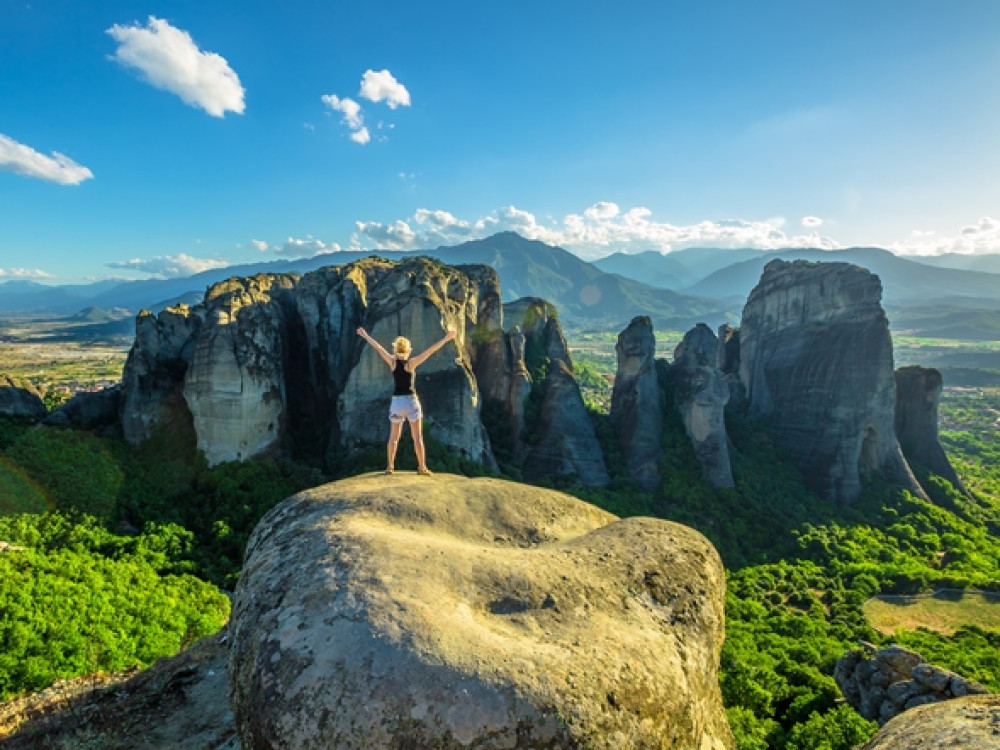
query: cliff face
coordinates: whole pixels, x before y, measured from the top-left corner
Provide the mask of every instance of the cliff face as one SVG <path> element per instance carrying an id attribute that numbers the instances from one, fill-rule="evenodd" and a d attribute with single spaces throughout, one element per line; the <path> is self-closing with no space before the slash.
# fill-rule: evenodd
<path id="1" fill-rule="evenodd" d="M 244 748 L 588 748 L 612 750 L 666 747 L 724 750 L 734 747 L 719 693 L 718 668 L 723 636 L 725 580 L 720 559 L 706 539 L 684 526 L 648 518 L 621 519 L 561 493 L 499 480 L 371 474 L 311 489 L 283 502 L 262 519 L 250 541 L 233 608 L 229 673 L 233 711 Z"/>
<path id="2" fill-rule="evenodd" d="M 935 369 L 918 366 L 909 366 L 895 370 L 896 401 L 895 414 L 895 430 L 906 460 L 912 467 L 921 467 L 945 479 L 961 492 L 968 493 L 947 457 L 938 439 L 938 409 L 943 382 L 940 372 Z"/>
<path id="3" fill-rule="evenodd" d="M 0 414 L 16 416 L 25 416 L 37 419 L 45 417 L 48 412 L 42 399 L 42 395 L 30 382 L 18 380 L 6 375 L 0 374 Z"/>
<path id="4" fill-rule="evenodd" d="M 640 487 L 651 492 L 660 485 L 661 476 L 657 465 L 662 453 L 663 407 L 655 362 L 655 341 L 650 317 L 642 316 L 633 319 L 627 328 L 619 334 L 616 346 L 617 366 L 610 411 L 610 420 L 630 474 Z"/>
<path id="5" fill-rule="evenodd" d="M 831 500 L 850 503 L 859 497 L 862 476 L 877 474 L 918 494 L 924 495 L 903 457 L 894 430 L 895 395 L 891 341 L 886 317 L 880 303 L 882 287 L 877 277 L 862 268 L 843 263 L 785 262 L 777 259 L 768 264 L 744 308 L 740 336 L 740 377 L 752 411 L 772 417 L 784 449 L 800 468 L 808 487 Z"/>

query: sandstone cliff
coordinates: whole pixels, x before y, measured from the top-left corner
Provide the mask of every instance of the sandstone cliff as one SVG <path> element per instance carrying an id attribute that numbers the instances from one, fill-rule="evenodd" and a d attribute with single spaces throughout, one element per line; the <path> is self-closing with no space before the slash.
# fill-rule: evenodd
<path id="1" fill-rule="evenodd" d="M 895 429 L 904 455 L 909 464 L 931 472 L 945 479 L 961 492 L 968 493 L 947 457 L 938 439 L 938 409 L 943 381 L 939 370 L 918 366 L 909 366 L 895 370 L 896 399 L 895 404 Z"/>
<path id="2" fill-rule="evenodd" d="M 963 748 L 969 750 L 987 750 L 1000 748 L 1000 695 L 976 695 L 918 707 L 898 716 L 887 723 L 874 738 L 858 750 L 938 750 L 942 748 Z"/>
<path id="3" fill-rule="evenodd" d="M 875 473 L 924 497 L 900 450 L 894 427 L 895 396 L 891 338 L 882 304 L 880 279 L 862 268 L 844 263 L 787 262 L 776 259 L 768 264 L 744 308 L 740 333 L 740 377 L 752 411 L 772 418 L 783 448 L 798 466 L 808 487 L 831 500 L 848 504 L 859 497 L 862 478 Z"/>
<path id="4" fill-rule="evenodd" d="M 229 676 L 233 709 L 243 747 L 261 748 L 573 748 L 692 748 L 718 750 L 732 747 L 717 681 L 723 622 L 724 577 L 720 560 L 707 540 L 684 526 L 647 518 L 618 518 L 560 493 L 497 480 L 439 476 L 429 479 L 405 474 L 392 477 L 368 475 L 315 488 L 285 501 L 264 517 L 251 538 L 233 609 Z"/>
<path id="5" fill-rule="evenodd" d="M 658 464 L 662 454 L 663 407 L 655 362 L 655 340 L 650 317 L 641 316 L 633 319 L 619 335 L 616 346 L 617 366 L 610 411 L 610 420 L 629 473 L 639 486 L 648 491 L 656 490 L 661 480 Z"/>

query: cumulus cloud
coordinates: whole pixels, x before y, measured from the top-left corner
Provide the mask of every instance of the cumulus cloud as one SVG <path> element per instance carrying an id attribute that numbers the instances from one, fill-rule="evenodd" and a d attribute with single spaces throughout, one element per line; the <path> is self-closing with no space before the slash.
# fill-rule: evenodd
<path id="1" fill-rule="evenodd" d="M 21 279 L 43 279 L 54 278 L 52 275 L 40 269 L 14 268 L 7 268 L 9 269 L 0 268 L 0 279 L 6 280 Z"/>
<path id="2" fill-rule="evenodd" d="M 890 249 L 898 254 L 907 255 L 928 256 L 949 253 L 967 254 L 1000 253 L 1000 221 L 990 217 L 982 217 L 974 224 L 963 227 L 954 236 L 944 235 L 937 232 L 915 230 L 910 236 L 891 245 Z"/>
<path id="3" fill-rule="evenodd" d="M 342 120 L 352 132 L 350 138 L 357 143 L 364 145 L 370 141 L 370 134 L 364 123 L 364 117 L 361 111 L 361 106 L 355 101 L 349 98 L 341 98 L 333 94 L 321 96 L 322 101 L 333 110 L 339 112 L 343 115 Z"/>
<path id="4" fill-rule="evenodd" d="M 427 248 L 485 237 L 500 231 L 515 231 L 523 236 L 566 248 L 584 258 L 599 258 L 614 252 L 632 252 L 653 249 L 665 252 L 687 247 L 706 246 L 729 248 L 748 247 L 767 249 L 798 247 L 839 248 L 840 243 L 815 231 L 799 234 L 786 232 L 784 219 L 706 221 L 689 225 L 677 225 L 653 220 L 650 209 L 639 206 L 623 211 L 614 203 L 601 201 L 583 210 L 546 223 L 539 221 L 534 214 L 514 206 L 504 207 L 476 220 L 461 219 L 444 210 L 418 209 L 411 218 L 386 224 L 374 221 L 357 223 L 351 246 L 394 250 Z"/>
<path id="5" fill-rule="evenodd" d="M 823 220 L 821 218 L 814 216 L 806 216 L 801 218 L 801 222 L 802 226 L 808 228 L 815 228 L 820 226 L 823 224 Z"/>
<path id="6" fill-rule="evenodd" d="M 244 90 L 237 75 L 221 55 L 200 50 L 188 32 L 173 26 L 167 21 L 150 16 L 146 25 L 115 25 L 106 31 L 119 45 L 112 58 L 124 67 L 136 70 L 144 80 L 156 87 L 178 95 L 188 105 L 200 108 L 215 117 L 224 117 L 226 111 L 231 111 L 241 115 L 245 111 Z"/>
<path id="7" fill-rule="evenodd" d="M 269 244 L 261 240 L 253 239 L 250 242 L 251 247 L 261 252 L 267 252 L 270 248 Z"/>
<path id="8" fill-rule="evenodd" d="M 220 259 L 207 259 L 191 257 L 185 254 L 181 254 L 173 256 L 160 256 L 144 259 L 137 258 L 106 264 L 111 268 L 129 270 L 150 275 L 155 278 L 172 278 L 189 276 L 204 271 L 228 266 L 230 262 Z"/>
<path id="9" fill-rule="evenodd" d="M 392 109 L 402 106 L 411 106 L 410 94 L 407 89 L 386 69 L 377 72 L 370 69 L 363 74 L 359 96 L 374 103 L 383 102 Z"/>
<path id="10" fill-rule="evenodd" d="M 50 157 L 36 151 L 30 147 L 14 140 L 6 135 L 0 134 L 0 170 L 12 172 L 18 175 L 37 178 L 64 185 L 77 185 L 87 179 L 94 178 L 91 170 L 78 164 L 67 156 L 54 151 Z"/>
<path id="11" fill-rule="evenodd" d="M 325 243 L 321 241 L 310 237 L 306 239 L 301 239 L 289 237 L 280 248 L 275 248 L 275 252 L 292 257 L 310 257 L 316 255 L 341 251 L 341 246 L 337 243 Z"/>

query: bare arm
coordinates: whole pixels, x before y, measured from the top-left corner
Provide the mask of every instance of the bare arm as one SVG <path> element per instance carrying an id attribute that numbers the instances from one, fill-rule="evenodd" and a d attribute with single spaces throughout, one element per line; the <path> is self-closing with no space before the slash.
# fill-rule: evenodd
<path id="1" fill-rule="evenodd" d="M 386 351 L 377 341 L 373 339 L 363 327 L 358 327 L 355 332 L 366 340 L 376 351 L 389 367 L 393 367 L 396 359 Z"/>
<path id="2" fill-rule="evenodd" d="M 455 331 L 449 330 L 443 338 L 431 346 L 419 355 L 409 358 L 408 364 L 411 371 L 422 363 L 433 354 L 437 351 L 449 341 L 455 338 L 456 334 Z"/>

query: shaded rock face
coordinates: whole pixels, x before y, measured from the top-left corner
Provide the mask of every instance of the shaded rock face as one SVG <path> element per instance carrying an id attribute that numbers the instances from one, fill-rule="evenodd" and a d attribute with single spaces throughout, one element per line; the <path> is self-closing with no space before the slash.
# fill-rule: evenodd
<path id="1" fill-rule="evenodd" d="M 954 673 L 928 664 L 920 654 L 898 646 L 892 646 L 875 651 L 871 658 L 857 650 L 845 654 L 836 664 L 834 678 L 849 704 L 865 718 L 883 724 L 904 711 L 920 706 L 969 695 L 988 693 L 985 688 Z"/>
<path id="2" fill-rule="evenodd" d="M 938 439 L 938 409 L 943 382 L 939 370 L 914 365 L 897 369 L 894 374 L 896 395 L 895 408 L 895 431 L 906 460 L 912 467 L 921 467 L 945 479 L 961 492 L 968 493 L 949 461 Z"/>
<path id="3" fill-rule="evenodd" d="M 568 748 L 733 748 L 716 678 L 722 642 L 724 579 L 720 560 L 708 541 L 688 528 L 651 518 L 617 518 L 563 494 L 498 480 L 399 474 L 392 477 L 368 475 L 323 486 L 292 497 L 269 512 L 252 534 L 233 609 L 229 671 L 233 710 L 243 747 L 260 748 Z"/>
<path id="4" fill-rule="evenodd" d="M 715 488 L 734 488 L 725 421 L 725 409 L 730 397 L 729 385 L 723 372 L 715 367 L 720 343 L 714 333 L 705 324 L 699 324 L 688 332 L 675 349 L 673 367 L 671 371 L 675 385 L 675 403 L 706 479 Z"/>
<path id="5" fill-rule="evenodd" d="M 719 327 L 717 335 L 718 344 L 715 367 L 727 375 L 734 374 L 738 375 L 739 369 L 739 331 L 729 324 L 724 324 Z"/>
<path id="6" fill-rule="evenodd" d="M 752 412 L 771 416 L 783 448 L 798 466 L 808 487 L 832 501 L 851 503 L 860 495 L 862 477 L 877 473 L 889 481 L 924 496 L 901 452 L 894 430 L 895 395 L 891 341 L 886 317 L 880 303 L 882 285 L 877 277 L 862 268 L 844 263 L 787 262 L 776 259 L 768 264 L 744 308 L 740 334 L 740 377 Z"/>
<path id="7" fill-rule="evenodd" d="M 661 479 L 658 466 L 662 453 L 663 407 L 655 363 L 655 341 L 650 317 L 641 316 L 633 319 L 627 328 L 619 334 L 616 346 L 617 366 L 610 411 L 610 420 L 630 475 L 644 490 L 651 491 L 658 487 Z"/>
<path id="8" fill-rule="evenodd" d="M 967 748 L 971 750 L 983 750 L 1000 747 L 1000 695 L 974 695 L 948 701 L 921 706 L 896 717 L 888 722 L 873 739 L 859 750 L 937 750 L 941 748 Z"/>
<path id="9" fill-rule="evenodd" d="M 572 363 L 564 336 L 553 306 L 542 300 L 529 298 L 521 301 L 520 326 L 525 339 L 524 369 L 541 373 L 539 366 L 544 363 L 544 379 L 531 387 L 539 389 L 540 401 L 533 423 L 528 424 L 526 413 L 524 430 L 530 438 L 518 439 L 517 450 L 522 459 L 522 471 L 525 479 L 532 480 L 555 475 L 575 475 L 581 483 L 591 486 L 605 486 L 609 479 L 597 436 L 574 376 Z M 516 378 L 512 385 L 521 385 Z M 519 306 L 511 306 L 513 313 Z"/>
<path id="10" fill-rule="evenodd" d="M 0 414 L 15 416 L 23 416 L 40 419 L 46 416 L 48 411 L 42 399 L 42 395 L 30 382 L 17 379 L 0 373 Z"/>
<path id="11" fill-rule="evenodd" d="M 44 421 L 47 426 L 71 427 L 87 430 L 104 430 L 113 432 L 117 430 L 120 405 L 121 385 L 117 385 L 95 392 L 80 392 L 49 414 Z"/>

